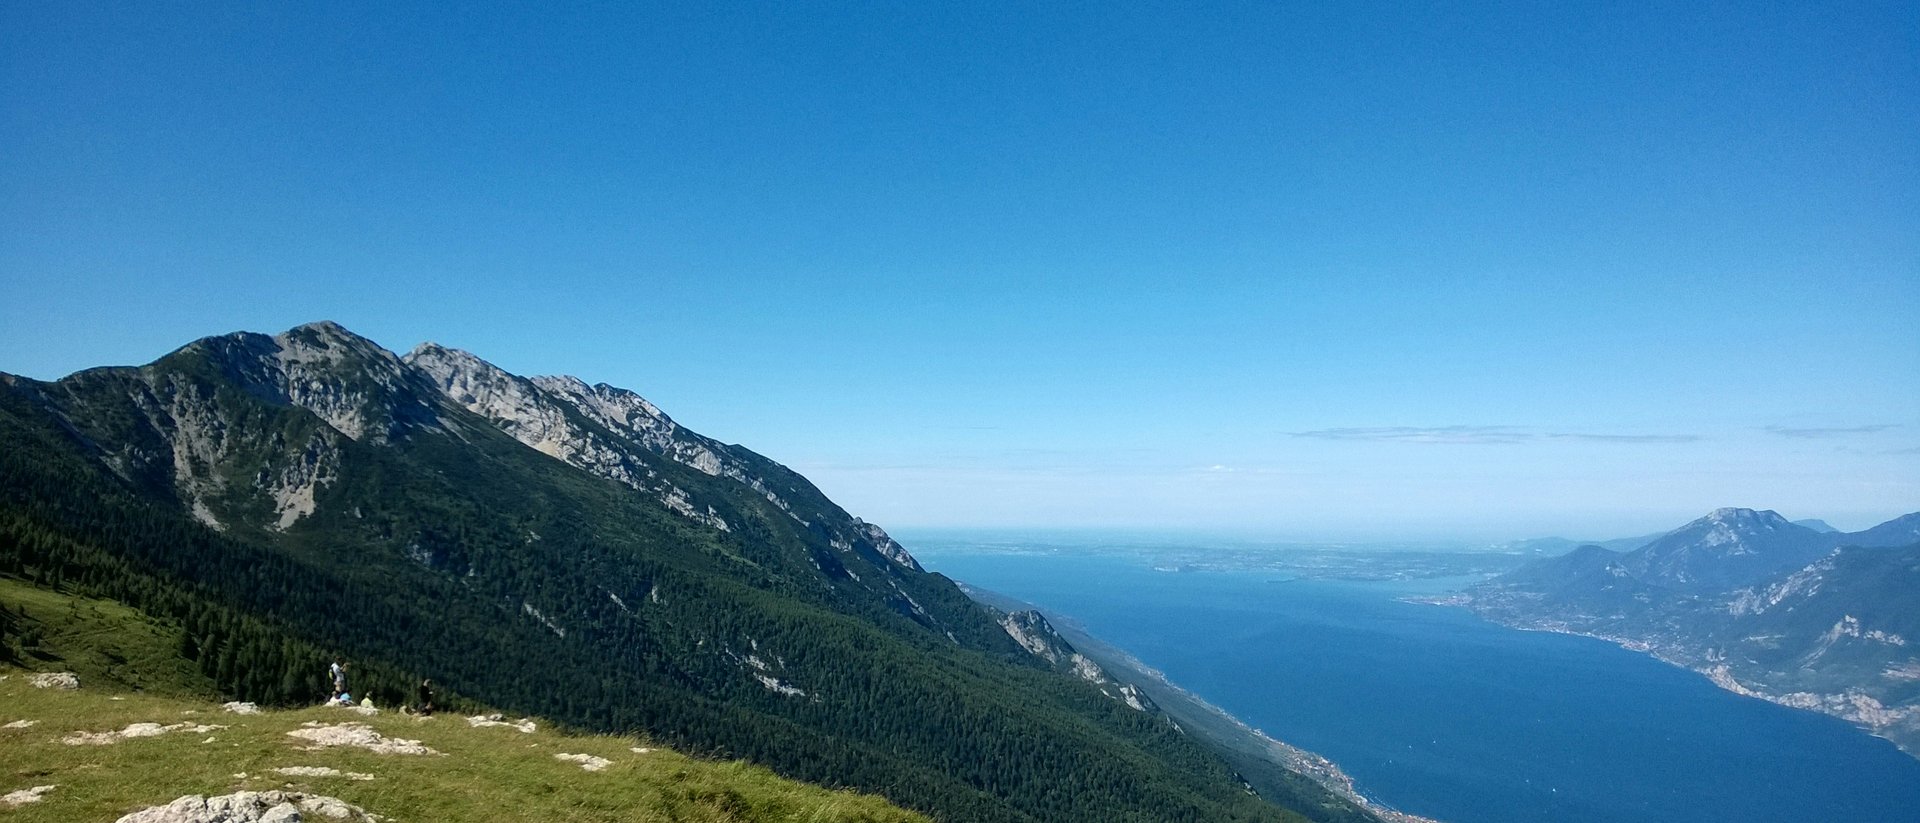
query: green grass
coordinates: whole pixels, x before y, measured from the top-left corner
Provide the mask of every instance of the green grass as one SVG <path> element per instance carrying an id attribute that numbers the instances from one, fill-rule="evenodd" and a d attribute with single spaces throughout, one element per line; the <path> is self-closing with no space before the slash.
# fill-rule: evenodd
<path id="1" fill-rule="evenodd" d="M 20 620 L 21 629 L 37 636 L 37 642 L 28 648 L 3 650 L 21 655 L 17 662 L 42 671 L 69 671 L 78 674 L 84 683 L 177 697 L 212 699 L 219 694 L 212 682 L 189 661 L 179 656 L 180 628 L 151 619 L 137 610 L 114 601 L 74 596 L 32 586 L 25 582 L 0 576 L 0 606 Z"/>
<path id="2" fill-rule="evenodd" d="M 10 821 L 112 820 L 128 812 L 191 794 L 214 795 L 244 790 L 285 789 L 336 797 L 394 821 L 492 821 L 504 819 L 551 821 L 778 821 L 796 823 L 926 821 L 879 799 L 787 781 L 758 766 L 693 759 L 635 738 L 563 735 L 544 729 L 529 734 L 503 727 L 472 727 L 458 714 L 422 719 L 391 711 L 370 718 L 328 706 L 253 715 L 230 715 L 214 703 L 87 685 L 76 691 L 33 688 L 25 670 L 0 667 L 0 724 L 21 720 L 38 721 L 27 729 L 0 729 L 0 794 L 47 784 L 58 786 L 43 801 L 0 812 Z M 286 735 L 306 723 L 364 722 L 385 736 L 419 740 L 444 756 L 394 755 L 344 747 L 302 751 L 307 742 Z M 99 746 L 73 746 L 60 741 L 71 733 L 119 730 L 134 722 L 221 724 L 230 728 L 194 734 L 182 731 Z M 287 777 L 272 770 L 290 766 L 321 766 L 376 776 L 364 782 L 341 777 Z M 596 755 L 614 761 L 605 771 L 589 772 L 553 756 L 562 752 Z"/>

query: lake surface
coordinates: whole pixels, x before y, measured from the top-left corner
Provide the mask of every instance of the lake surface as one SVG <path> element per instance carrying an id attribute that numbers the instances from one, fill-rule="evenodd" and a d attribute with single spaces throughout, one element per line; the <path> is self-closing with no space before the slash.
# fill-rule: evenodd
<path id="1" fill-rule="evenodd" d="M 1183 686 L 1271 735 L 1332 758 L 1354 777 L 1362 791 L 1396 808 L 1453 823 L 1613 823 L 1617 821 L 1920 821 L 1920 761 L 1839 720 L 1730 694 L 1691 673 L 1593 639 L 1506 629 L 1455 608 L 1400 602 L 1398 597 L 1453 588 L 1464 581 L 1351 582 L 1292 580 L 1268 570 L 1156 571 L 1151 558 L 1074 552 L 1043 554 L 969 551 L 964 540 L 916 540 L 908 543 L 929 569 L 1042 606 L 1129 652 Z"/>

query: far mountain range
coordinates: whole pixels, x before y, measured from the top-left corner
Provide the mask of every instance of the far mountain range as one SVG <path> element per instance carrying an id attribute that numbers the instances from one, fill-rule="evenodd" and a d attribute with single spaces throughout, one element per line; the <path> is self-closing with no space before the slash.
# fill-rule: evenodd
<path id="1" fill-rule="evenodd" d="M 1630 537 L 1616 538 L 1601 540 L 1578 540 L 1555 536 L 1511 541 L 1495 545 L 1494 549 L 1521 554 L 1556 555 L 1563 554 L 1585 545 L 1596 545 L 1618 552 L 1629 552 L 1665 536 L 1667 531 Z M 1791 523 L 1822 533 L 1839 533 L 1838 529 L 1820 519 L 1801 519 Z"/>
<path id="2" fill-rule="evenodd" d="M 1909 514 L 1860 532 L 1838 532 L 1820 520 L 1790 521 L 1773 511 L 1725 507 L 1664 534 L 1585 544 L 1534 561 L 1449 599 L 1489 619 L 1515 627 L 1600 637 L 1701 673 L 1731 691 L 1844 718 L 1920 757 L 1920 513 Z M 1559 538 L 1509 544 L 1513 550 L 1550 554 Z"/>

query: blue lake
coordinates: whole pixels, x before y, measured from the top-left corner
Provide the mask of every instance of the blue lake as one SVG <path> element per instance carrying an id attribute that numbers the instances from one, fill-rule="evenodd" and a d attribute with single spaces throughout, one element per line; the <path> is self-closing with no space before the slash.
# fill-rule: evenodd
<path id="1" fill-rule="evenodd" d="M 1272 572 L 1162 572 L 1140 558 L 1087 555 L 986 554 L 932 549 L 915 541 L 914 550 L 931 570 L 1043 606 L 1130 652 L 1177 683 L 1279 739 L 1319 752 L 1342 764 L 1366 794 L 1399 809 L 1455 823 L 1609 823 L 1631 821 L 1920 821 L 1920 761 L 1837 719 L 1733 695 L 1694 674 L 1597 640 L 1506 629 L 1454 608 L 1399 602 L 1407 594 L 1438 590 L 1444 584 L 1289 581 Z"/>

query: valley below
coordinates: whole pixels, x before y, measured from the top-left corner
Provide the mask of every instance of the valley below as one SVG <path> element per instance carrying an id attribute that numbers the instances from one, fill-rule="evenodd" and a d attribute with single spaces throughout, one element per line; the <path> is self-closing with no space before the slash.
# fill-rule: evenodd
<path id="1" fill-rule="evenodd" d="M 1415 551 L 1401 558 L 1387 547 L 1341 548 L 1355 580 L 1288 573 L 1329 566 L 1326 546 L 1290 558 L 1282 547 L 1248 548 L 1197 538 L 1184 546 L 1043 534 L 1021 547 L 1011 536 L 958 531 L 905 534 L 927 566 L 1001 596 L 1039 605 L 1066 639 L 1118 677 L 1128 678 L 1185 727 L 1235 741 L 1251 756 L 1314 774 L 1314 760 L 1326 763 L 1321 773 L 1373 802 L 1384 818 L 1398 813 L 1459 823 L 1516 823 L 1548 819 L 1592 823 L 1650 820 L 1755 821 L 1818 819 L 1897 819 L 1920 801 L 1920 762 L 1837 719 L 1739 696 L 1666 662 L 1596 639 L 1496 625 L 1464 610 L 1409 600 L 1436 600 L 1488 579 L 1488 574 L 1430 575 L 1425 571 L 1522 566 L 1532 558 L 1488 558 L 1470 550 L 1442 563 Z"/>

